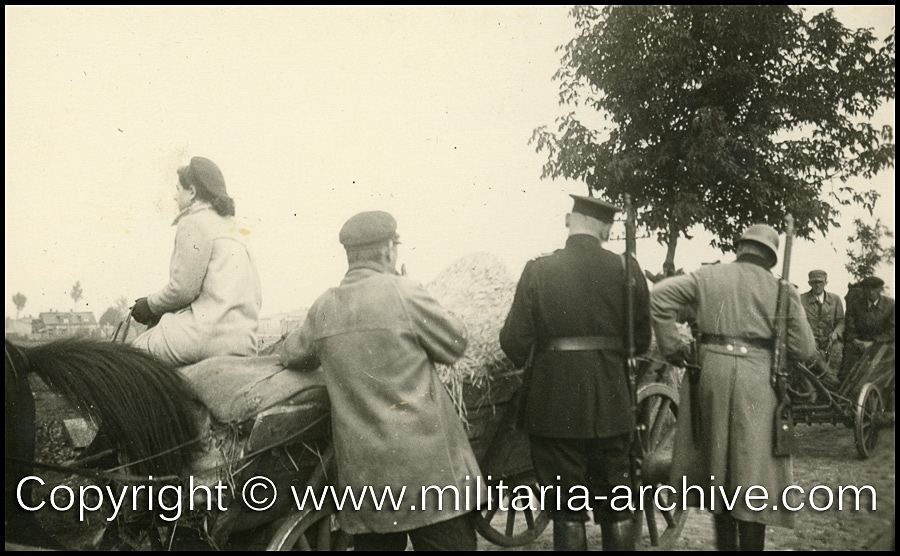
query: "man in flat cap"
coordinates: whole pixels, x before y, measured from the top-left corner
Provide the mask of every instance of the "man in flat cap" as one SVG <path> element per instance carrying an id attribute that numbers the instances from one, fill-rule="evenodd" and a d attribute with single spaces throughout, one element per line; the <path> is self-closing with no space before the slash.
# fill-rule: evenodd
<path id="1" fill-rule="evenodd" d="M 791 458 L 773 456 L 773 423 L 777 399 L 770 382 L 774 345 L 776 303 L 779 290 L 779 280 L 770 270 L 778 260 L 778 233 L 768 225 L 755 225 L 748 228 L 737 242 L 737 259 L 734 263 L 705 266 L 688 275 L 670 278 L 657 284 L 651 293 L 651 309 L 656 337 L 661 353 L 675 363 L 680 363 L 682 345 L 676 326 L 678 311 L 687 305 L 696 307 L 701 371 L 696 392 L 691 392 L 692 381 L 684 380 L 682 386 L 670 485 L 697 485 L 706 493 L 723 489 L 727 494 L 756 485 L 763 486 L 772 498 L 778 496 L 793 483 Z M 721 550 L 763 550 L 766 525 L 793 527 L 794 512 L 774 510 L 773 504 L 758 512 L 741 497 L 728 512 L 719 497 L 714 510 L 716 545 Z M 787 334 L 788 355 L 805 362 L 815 355 L 815 341 L 796 289 L 789 287 Z M 690 407 L 694 400 L 698 401 L 699 408 Z M 691 427 L 694 416 L 700 421 Z M 713 505 L 706 499 L 705 507 Z"/>
<path id="2" fill-rule="evenodd" d="M 517 366 L 524 366 L 531 353 L 532 361 L 523 389 L 524 401 L 520 425 L 529 436 L 533 465 L 540 485 L 560 489 L 562 505 L 548 508 L 553 520 L 554 547 L 558 550 L 586 550 L 586 511 L 578 501 L 567 502 L 573 487 L 589 488 L 594 520 L 601 525 L 603 549 L 634 550 L 632 513 L 614 510 L 610 505 L 613 489 L 621 485 L 630 486 L 630 438 L 635 425 L 626 368 L 626 278 L 624 257 L 606 250 L 602 245 L 608 240 L 617 207 L 599 199 L 572 195 L 575 204 L 565 220 L 569 235 L 565 247 L 552 254 L 529 261 L 522 272 L 510 311 L 500 333 L 501 348 Z M 635 295 L 635 341 L 637 353 L 643 353 L 650 346 L 649 295 L 645 280 L 638 280 Z M 638 267 L 635 275 L 644 276 Z"/>
<path id="3" fill-rule="evenodd" d="M 452 496 L 452 489 L 475 496 L 479 467 L 453 403 L 435 372 L 434 363 L 452 364 L 462 356 L 468 343 L 464 324 L 439 305 L 420 285 L 397 273 L 398 239 L 395 219 L 387 212 L 373 211 L 356 214 L 345 223 L 338 236 L 347 253 L 349 269 L 340 285 L 325 292 L 311 307 L 302 328 L 286 337 L 282 355 L 284 366 L 309 371 L 321 365 L 331 403 L 331 423 L 337 470 L 336 491 L 342 493 L 348 488 L 365 501 L 361 509 L 338 512 L 341 528 L 354 536 L 355 550 L 404 550 L 409 538 L 416 550 L 476 550 L 476 536 L 468 508 Z M 367 486 L 380 496 L 388 486 L 396 498 L 404 489 L 407 495 L 398 510 L 386 505 L 379 509 L 363 490 Z M 433 485 L 440 490 L 430 489 L 422 506 L 423 488 Z"/>
<path id="4" fill-rule="evenodd" d="M 895 303 L 893 299 L 883 295 L 884 281 L 878 277 L 870 276 L 861 281 L 856 287 L 863 292 L 854 303 L 848 302 L 845 336 L 846 340 L 846 351 L 842 371 L 842 377 L 847 376 L 860 359 L 865 351 L 875 343 L 894 343 L 895 335 Z"/>
<path id="5" fill-rule="evenodd" d="M 840 370 L 843 357 L 844 310 L 841 298 L 836 294 L 825 291 L 827 283 L 827 273 L 822 270 L 812 270 L 807 277 L 811 290 L 801 295 L 801 301 L 808 321 L 812 329 L 816 342 L 818 354 L 814 364 L 822 372 L 825 379 L 830 382 L 837 382 L 837 374 Z"/>

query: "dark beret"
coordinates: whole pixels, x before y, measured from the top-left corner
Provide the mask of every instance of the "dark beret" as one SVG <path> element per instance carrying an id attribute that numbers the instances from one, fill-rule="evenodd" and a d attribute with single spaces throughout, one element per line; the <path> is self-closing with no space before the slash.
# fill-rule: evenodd
<path id="1" fill-rule="evenodd" d="M 193 157 L 189 165 L 179 168 L 178 173 L 183 185 L 186 187 L 192 185 L 203 189 L 214 197 L 228 197 L 226 189 L 224 177 L 217 165 L 207 158 L 201 157 Z"/>
<path id="2" fill-rule="evenodd" d="M 859 285 L 860 287 L 868 289 L 873 289 L 880 288 L 884 286 L 884 281 L 878 277 L 870 276 L 861 281 Z"/>
<path id="3" fill-rule="evenodd" d="M 613 222 L 616 213 L 623 210 L 612 204 L 593 197 L 570 195 L 574 200 L 574 204 L 572 212 L 581 214 L 606 222 Z"/>
<path id="4" fill-rule="evenodd" d="M 397 241 L 399 237 L 396 233 L 397 223 L 393 216 L 386 212 L 380 211 L 370 211 L 357 214 L 350 218 L 343 226 L 339 234 L 339 241 L 348 250 L 367 248 L 373 245 L 389 240 Z"/>

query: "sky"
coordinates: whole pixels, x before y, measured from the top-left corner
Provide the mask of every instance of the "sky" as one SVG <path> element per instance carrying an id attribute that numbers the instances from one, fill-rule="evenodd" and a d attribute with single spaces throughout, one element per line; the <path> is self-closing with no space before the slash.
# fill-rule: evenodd
<path id="1" fill-rule="evenodd" d="M 302 309 L 343 278 L 347 261 L 337 238 L 342 223 L 361 210 L 386 210 L 396 216 L 401 242 L 400 258 L 410 276 L 425 285 L 459 258 L 478 251 L 497 255 L 516 279 L 527 260 L 564 246 L 564 216 L 571 208 L 570 193 L 585 194 L 583 182 L 539 179 L 546 157 L 527 142 L 536 126 L 549 125 L 570 109 L 558 105 L 558 84 L 551 79 L 561 62 L 558 47 L 575 36 L 568 6 L 307 7 L 5 7 L 5 313 L 17 315 L 11 297 L 19 291 L 28 298 L 22 316 L 50 310 L 91 310 L 98 317 L 122 295 L 131 301 L 163 288 L 174 240 L 176 170 L 197 155 L 218 163 L 253 248 L 263 287 L 263 317 Z M 804 285 L 807 271 L 820 268 L 829 272 L 829 290 L 844 295 L 849 278 L 844 266 L 853 217 L 868 215 L 860 208 L 842 212 L 842 228 L 795 243 L 791 278 Z M 894 6 L 836 7 L 838 18 L 850 28 L 869 27 L 882 39 L 894 24 Z M 675 264 L 689 272 L 704 262 L 734 258 L 708 246 L 710 237 L 698 229 L 691 241 L 680 239 Z M 875 215 L 894 230 L 894 174 L 892 169 L 856 186 L 882 193 Z M 642 268 L 660 272 L 666 249 L 651 239 L 641 239 L 637 248 Z M 878 111 L 877 122 L 894 125 L 893 101 Z M 893 296 L 894 267 L 878 269 Z M 68 295 L 77 280 L 84 296 L 77 304 Z M 613 241 L 606 247 L 622 252 L 625 243 Z"/>

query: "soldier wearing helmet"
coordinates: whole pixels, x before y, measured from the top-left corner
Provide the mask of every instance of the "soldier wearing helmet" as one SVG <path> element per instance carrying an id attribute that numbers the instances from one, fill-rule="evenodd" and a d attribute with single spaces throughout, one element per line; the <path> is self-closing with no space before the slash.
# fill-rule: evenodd
<path id="1" fill-rule="evenodd" d="M 676 326 L 678 311 L 689 306 L 696 308 L 700 347 L 699 352 L 700 373 L 698 381 L 683 380 L 679 415 L 692 417 L 678 420 L 671 477 L 672 485 L 696 485 L 706 493 L 723 491 L 728 497 L 755 484 L 764 487 L 770 496 L 778 496 L 793 483 L 791 457 L 773 455 L 773 421 L 777 400 L 770 378 L 773 356 L 776 306 L 780 281 L 771 271 L 778 259 L 778 233 L 768 225 L 754 225 L 747 229 L 737 242 L 737 260 L 729 264 L 704 266 L 689 275 L 673 277 L 658 283 L 651 292 L 651 313 L 660 351 L 674 363 L 682 364 L 681 344 Z M 717 546 L 723 550 L 763 550 L 766 525 L 793 527 L 793 512 L 775 511 L 771 504 L 759 512 L 740 498 L 730 511 L 718 498 L 713 511 Z M 791 287 L 788 301 L 787 348 L 789 356 L 806 361 L 815 354 L 815 340 L 802 308 L 799 293 Z M 708 498 L 701 504 L 709 509 L 712 502 Z M 697 506 L 699 501 L 689 497 L 688 502 Z M 692 419 L 700 420 L 696 428 L 692 427 Z"/>

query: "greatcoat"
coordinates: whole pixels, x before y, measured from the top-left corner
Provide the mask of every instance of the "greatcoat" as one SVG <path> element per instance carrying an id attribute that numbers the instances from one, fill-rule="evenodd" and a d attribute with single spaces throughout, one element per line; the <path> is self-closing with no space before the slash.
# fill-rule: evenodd
<path id="1" fill-rule="evenodd" d="M 256 356 L 258 347 L 257 336 L 261 303 L 261 287 L 254 259 L 241 229 L 233 217 L 221 217 L 208 203 L 196 202 L 176 217 L 177 230 L 170 265 L 170 280 L 164 288 L 147 297 L 151 311 L 162 316 L 158 324 L 136 338 L 133 344 L 158 358 L 180 366 L 188 365 L 209 357 L 220 355 Z"/>
<path id="2" fill-rule="evenodd" d="M 739 520 L 793 528 L 794 514 L 781 506 L 782 491 L 793 483 L 791 458 L 773 456 L 773 437 L 776 396 L 770 382 L 773 351 L 755 346 L 752 340 L 747 344 L 737 342 L 724 344 L 701 343 L 700 354 L 701 373 L 698 386 L 700 433 L 695 443 L 691 426 L 691 383 L 686 378 L 682 383 L 671 478 L 672 485 L 681 490 L 682 483 L 699 486 L 705 492 L 704 507 L 711 508 L 710 487 L 723 488 L 729 500 L 740 487 L 740 495 L 731 515 Z M 702 267 L 692 274 L 670 278 L 658 283 L 651 293 L 651 309 L 657 341 L 664 356 L 678 351 L 681 345 L 675 321 L 678 310 L 686 305 L 695 307 L 700 334 L 770 341 L 774 336 L 779 280 L 766 268 L 742 259 L 733 263 Z M 787 323 L 787 348 L 789 357 L 806 361 L 816 353 L 815 340 L 802 308 L 799 293 L 789 287 L 789 317 Z M 766 489 L 768 509 L 756 512 L 746 506 L 744 498 L 747 488 L 758 485 Z M 714 513 L 720 513 L 725 510 L 721 496 L 716 499 Z"/>
<path id="3" fill-rule="evenodd" d="M 302 328 L 290 334 L 283 345 L 282 364 L 306 371 L 321 365 L 331 403 L 331 422 L 337 468 L 336 488 L 339 497 L 349 488 L 358 497 L 365 486 L 372 486 L 379 498 L 387 485 L 397 497 L 404 487 L 407 493 L 398 511 L 385 507 L 379 511 L 372 505 L 369 494 L 361 510 L 339 511 L 340 526 L 349 533 L 389 533 L 407 531 L 455 518 L 474 508 L 479 468 L 460 419 L 435 370 L 434 363 L 451 364 L 462 356 L 468 343 L 464 325 L 415 282 L 388 271 L 376 263 L 354 262 L 339 287 L 327 290 L 311 307 Z M 451 497 L 443 497 L 443 510 L 438 510 L 436 499 L 430 495 L 426 507 L 421 507 L 421 488 L 431 485 L 458 489 L 461 504 L 455 506 Z M 486 491 L 480 492 L 481 500 L 486 501 Z M 469 509 L 464 505 L 464 497 L 470 500 Z"/>

